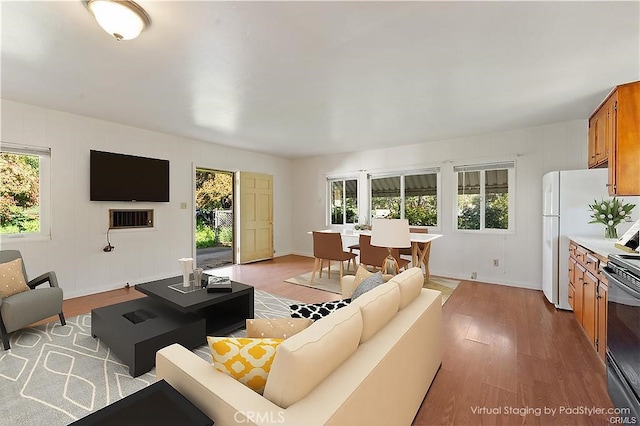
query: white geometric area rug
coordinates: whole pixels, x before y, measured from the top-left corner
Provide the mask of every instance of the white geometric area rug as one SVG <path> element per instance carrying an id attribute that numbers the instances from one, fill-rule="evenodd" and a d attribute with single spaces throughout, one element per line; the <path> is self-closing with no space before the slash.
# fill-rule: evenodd
<path id="1" fill-rule="evenodd" d="M 67 326 L 62 326 L 57 322 L 21 330 L 11 335 L 11 349 L 7 351 L 0 350 L 0 425 L 35 425 L 60 426 L 68 424 L 108 405 L 155 382 L 155 369 L 134 379 L 129 374 L 129 368 L 124 364 L 99 340 L 91 337 L 91 314 L 85 314 L 67 319 Z M 290 316 L 289 305 L 297 302 L 270 294 L 256 289 L 254 304 L 255 318 L 273 318 Z M 209 348 L 205 345 L 193 350 L 204 359 L 211 362 Z M 245 336 L 245 329 L 230 334 L 236 337 Z"/>

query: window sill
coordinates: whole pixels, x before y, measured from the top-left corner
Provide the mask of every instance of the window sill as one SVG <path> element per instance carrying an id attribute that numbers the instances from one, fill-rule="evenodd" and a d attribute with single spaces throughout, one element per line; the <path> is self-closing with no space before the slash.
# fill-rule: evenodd
<path id="1" fill-rule="evenodd" d="M 515 235 L 515 231 L 513 230 L 472 230 L 458 229 L 454 229 L 453 232 L 458 233 L 465 234 L 488 235 L 500 236 Z"/>
<path id="2" fill-rule="evenodd" d="M 50 235 L 38 234 L 4 234 L 0 236 L 0 243 L 11 244 L 51 241 L 52 239 Z"/>

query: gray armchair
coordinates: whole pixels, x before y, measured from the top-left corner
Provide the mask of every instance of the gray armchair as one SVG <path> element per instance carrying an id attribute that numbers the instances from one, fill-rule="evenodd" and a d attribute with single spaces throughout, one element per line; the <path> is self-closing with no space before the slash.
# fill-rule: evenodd
<path id="1" fill-rule="evenodd" d="M 36 322 L 58 314 L 62 326 L 66 324 L 62 309 L 63 294 L 62 289 L 58 287 L 57 279 L 54 272 L 48 272 L 28 281 L 25 266 L 22 262 L 23 275 L 30 290 L 15 294 L 5 298 L 0 298 L 0 332 L 5 350 L 10 349 L 9 334 Z M 22 257 L 18 250 L 0 250 L 0 263 L 6 263 Z M 49 281 L 49 287 L 36 289 L 36 287 Z M 2 279 L 0 276 L 0 285 Z"/>

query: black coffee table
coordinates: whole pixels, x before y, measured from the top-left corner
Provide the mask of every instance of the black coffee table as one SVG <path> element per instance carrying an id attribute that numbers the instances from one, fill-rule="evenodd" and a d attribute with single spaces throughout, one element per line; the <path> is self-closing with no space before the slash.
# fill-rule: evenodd
<path id="1" fill-rule="evenodd" d="M 206 319 L 206 334 L 211 335 L 223 335 L 245 326 L 245 321 L 254 317 L 254 287 L 232 281 L 232 292 L 207 293 L 206 289 L 196 288 L 187 289 L 184 294 L 181 285 L 183 277 L 173 277 L 136 285 L 135 289 L 179 312 L 187 314 L 193 314 Z M 176 284 L 175 288 L 169 287 Z"/>
<path id="2" fill-rule="evenodd" d="M 178 343 L 190 349 L 206 343 L 206 323 L 205 319 L 194 314 L 185 314 L 172 309 L 166 305 L 146 297 L 91 310 L 91 330 L 93 337 L 98 337 L 109 347 L 114 354 L 128 366 L 131 376 L 136 377 L 149 371 L 155 364 L 155 355 L 158 350 L 173 343 Z"/>
<path id="3" fill-rule="evenodd" d="M 143 389 L 97 411 L 73 423 L 74 426 L 123 425 L 134 425 L 138 426 L 147 425 L 198 426 L 208 426 L 214 423 L 188 400 L 165 381 L 161 380 Z"/>

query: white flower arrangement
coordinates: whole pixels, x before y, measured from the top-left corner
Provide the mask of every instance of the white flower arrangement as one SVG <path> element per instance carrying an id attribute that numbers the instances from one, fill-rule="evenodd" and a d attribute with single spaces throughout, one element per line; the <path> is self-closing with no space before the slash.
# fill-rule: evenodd
<path id="1" fill-rule="evenodd" d="M 635 206 L 635 204 L 628 203 L 624 204 L 623 200 L 613 197 L 613 199 L 605 201 L 604 199 L 598 202 L 594 199 L 594 203 L 589 205 L 589 207 L 592 213 L 590 223 L 600 223 L 605 225 L 605 238 L 617 238 L 617 231 L 616 226 L 627 218 L 630 218 L 630 213 Z"/>

